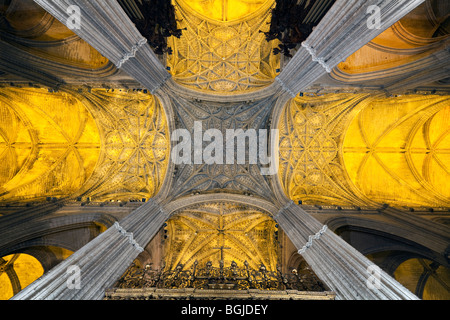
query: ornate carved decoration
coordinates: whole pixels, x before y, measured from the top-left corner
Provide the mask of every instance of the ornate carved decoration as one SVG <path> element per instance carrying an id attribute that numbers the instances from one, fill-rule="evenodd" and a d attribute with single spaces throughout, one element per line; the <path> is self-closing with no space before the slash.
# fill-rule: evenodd
<path id="1" fill-rule="evenodd" d="M 188 100 L 177 96 L 171 97 L 174 108 L 177 128 L 186 129 L 190 132 L 192 137 L 194 133 L 194 123 L 199 120 L 202 124 L 204 132 L 209 129 L 218 129 L 225 138 L 227 129 L 244 130 L 253 129 L 257 130 L 269 128 L 269 118 L 271 109 L 276 97 L 270 97 L 250 102 L 221 103 L 215 102 Z M 269 199 L 274 199 L 267 176 L 262 176 L 260 164 L 249 164 L 248 148 L 244 164 L 222 164 L 185 164 L 177 165 L 174 175 L 173 194 L 179 196 L 201 192 L 210 192 L 219 190 L 264 196 Z"/>
<path id="2" fill-rule="evenodd" d="M 180 39 L 172 37 L 169 41 L 169 45 L 175 51 L 168 57 L 167 64 L 176 82 L 193 89 L 223 93 L 253 90 L 271 85 L 276 75 L 276 71 L 279 67 L 279 56 L 273 55 L 273 49 L 278 43 L 267 43 L 263 34 L 258 31 L 268 31 L 271 17 L 270 12 L 265 5 L 250 16 L 233 21 L 225 22 L 208 19 L 203 17 L 181 2 L 176 2 L 176 15 L 180 28 L 186 29 Z M 274 2 L 268 0 L 269 4 Z"/>
<path id="3" fill-rule="evenodd" d="M 99 201 L 112 200 L 139 200 L 152 197 L 158 192 L 166 173 L 169 155 L 169 146 L 167 123 L 162 108 L 153 96 L 139 92 L 108 92 L 102 88 L 83 93 L 50 93 L 41 89 L 2 89 L 0 93 L 1 133 L 0 137 L 1 169 L 0 179 L 1 201 L 14 201 L 52 197 L 83 196 Z"/>
<path id="4" fill-rule="evenodd" d="M 85 94 L 86 102 L 90 107 L 96 119 L 98 125 L 101 129 L 102 153 L 93 176 L 82 192 L 84 196 L 90 197 L 94 200 L 101 201 L 113 199 L 120 200 L 138 200 L 151 198 L 158 192 L 164 180 L 169 160 L 170 147 L 167 123 L 163 109 L 156 97 L 142 92 L 118 91 L 109 91 L 101 89 L 97 89 Z"/>
<path id="5" fill-rule="evenodd" d="M 279 268 L 275 271 L 268 271 L 264 265 L 260 265 L 258 269 L 251 269 L 248 263 L 244 261 L 244 266 L 240 267 L 236 262 L 232 261 L 228 268 L 221 261 L 218 267 L 214 267 L 211 261 L 202 266 L 196 261 L 191 269 L 187 270 L 183 265 L 179 265 L 173 270 L 164 270 L 157 271 L 153 270 L 148 266 L 141 268 L 133 264 L 127 271 L 123 277 L 118 281 L 115 287 L 119 289 L 128 288 L 132 289 L 143 288 L 153 288 L 176 289 L 191 288 L 205 290 L 211 289 L 226 290 L 244 290 L 248 289 L 265 290 L 278 290 L 276 291 L 288 290 L 322 292 L 327 291 L 326 287 L 308 267 L 302 270 L 293 269 L 291 274 L 283 274 Z"/>
<path id="6" fill-rule="evenodd" d="M 283 112 L 279 125 L 280 133 L 280 164 L 279 179 L 288 197 L 295 201 L 301 201 L 305 204 L 322 204 L 367 205 L 367 200 L 363 197 L 359 197 L 346 178 L 345 166 L 340 156 L 340 143 L 346 128 L 346 121 L 352 118 L 360 107 L 359 103 L 365 99 L 367 95 L 356 95 L 336 94 L 319 97 L 298 97 L 290 101 Z"/>

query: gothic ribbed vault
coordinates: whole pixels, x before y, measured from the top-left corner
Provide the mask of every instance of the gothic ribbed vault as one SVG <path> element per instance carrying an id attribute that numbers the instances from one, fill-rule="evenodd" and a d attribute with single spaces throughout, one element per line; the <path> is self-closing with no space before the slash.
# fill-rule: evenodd
<path id="1" fill-rule="evenodd" d="M 198 263 L 247 263 L 254 271 L 262 265 L 274 272 L 279 266 L 284 273 L 312 269 L 337 299 L 448 299 L 450 295 L 449 248 L 450 168 L 449 3 L 437 0 L 385 1 L 299 0 L 296 5 L 306 9 L 302 21 L 288 21 L 291 28 L 309 25 L 312 31 L 304 41 L 292 45 L 287 56 L 278 51 L 282 39 L 267 40 L 275 8 L 284 2 L 272 0 L 173 0 L 173 18 L 181 33 L 159 39 L 170 49 L 160 53 L 139 28 L 153 20 L 145 17 L 147 0 L 82 1 L 24 0 L 0 0 L 0 255 L 0 299 L 101 299 L 132 264 L 174 270 L 181 264 L 189 268 Z M 275 161 L 279 171 L 262 175 L 268 163 L 253 163 L 249 142 L 233 151 L 234 163 L 207 163 L 203 161 L 177 164 L 173 151 L 177 146 L 176 132 L 187 131 L 193 138 L 200 123 L 202 132 L 214 132 L 214 137 L 227 137 L 227 129 L 268 133 L 262 146 Z M 82 275 L 95 283 L 94 288 L 66 293 L 63 275 L 68 264 L 81 266 Z M 380 292 L 369 291 L 363 282 L 368 277 L 367 268 L 375 263 L 383 269 Z M 383 14 L 382 28 L 368 28 L 368 5 L 377 5 Z M 82 28 L 69 28 L 68 3 L 81 7 Z M 190 140 L 188 158 L 197 160 L 196 143 Z M 200 143 L 204 149 L 213 137 Z"/>

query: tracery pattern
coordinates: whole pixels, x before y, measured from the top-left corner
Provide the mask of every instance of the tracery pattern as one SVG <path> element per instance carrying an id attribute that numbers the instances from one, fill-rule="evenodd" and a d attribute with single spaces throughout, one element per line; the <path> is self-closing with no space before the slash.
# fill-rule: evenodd
<path id="1" fill-rule="evenodd" d="M 187 6 L 176 3 L 176 16 L 181 29 L 187 28 L 180 39 L 172 37 L 169 41 L 169 45 L 174 51 L 172 55 L 168 56 L 167 65 L 176 82 L 193 89 L 226 93 L 258 89 L 270 85 L 276 76 L 276 71 L 279 67 L 279 56 L 273 55 L 273 50 L 277 45 L 276 41 L 268 43 L 261 31 L 268 31 L 271 16 L 270 11 L 263 7 L 264 11 L 249 18 L 244 18 L 229 22 L 216 21 L 204 18 Z"/>
<path id="2" fill-rule="evenodd" d="M 241 194 L 249 193 L 253 195 L 263 195 L 268 199 L 274 200 L 274 196 L 266 176 L 261 175 L 261 165 L 249 163 L 248 149 L 246 149 L 245 163 L 240 164 L 236 162 L 228 165 L 224 160 L 223 164 L 197 164 L 193 163 L 177 165 L 174 174 L 173 193 L 179 196 L 201 192 L 215 192 L 224 190 Z M 275 97 L 269 97 L 249 103 L 247 102 L 223 103 L 203 101 L 194 101 L 174 96 L 172 96 L 173 105 L 176 111 L 177 127 L 188 130 L 193 137 L 194 125 L 196 121 L 202 122 L 202 128 L 204 132 L 210 129 L 218 129 L 226 138 L 226 130 L 267 129 L 271 110 Z M 192 143 L 192 154 L 195 150 L 193 140 Z M 208 144 L 204 141 L 204 147 Z"/>
<path id="3" fill-rule="evenodd" d="M 361 205 L 366 205 L 367 201 L 363 196 L 359 197 L 346 178 L 345 167 L 340 157 L 340 142 L 345 131 L 345 123 L 354 116 L 359 102 L 365 99 L 366 95 L 356 95 L 337 94 L 315 97 L 308 96 L 298 97 L 290 101 L 283 112 L 279 125 L 280 133 L 280 156 L 279 179 L 288 197 L 295 201 L 301 201 L 305 204 Z"/>
<path id="4" fill-rule="evenodd" d="M 277 259 L 276 222 L 266 214 L 255 208 L 227 202 L 197 204 L 178 211 L 167 223 L 166 229 L 168 237 L 165 261 L 167 270 L 173 269 L 182 263 L 185 269 L 191 268 L 196 260 L 201 267 L 211 260 L 213 266 L 218 267 L 219 261 L 223 261 L 225 265 L 230 265 L 233 261 L 243 266 L 246 260 L 251 269 L 259 269 L 262 263 L 268 270 L 276 271 Z"/>
<path id="5" fill-rule="evenodd" d="M 102 152 L 95 173 L 83 191 L 83 195 L 99 201 L 110 200 L 119 200 L 123 201 L 147 199 L 153 197 L 159 190 L 164 180 L 169 160 L 170 145 L 169 141 L 168 126 L 163 109 L 155 96 L 141 92 L 132 92 L 127 90 L 114 92 L 101 89 L 97 89 L 85 95 L 99 126 L 102 130 L 101 134 L 102 144 Z"/>
<path id="6" fill-rule="evenodd" d="M 77 191 L 90 177 L 95 167 L 100 151 L 100 137 L 94 120 L 84 105 L 68 94 L 62 93 L 55 93 L 51 94 L 42 89 L 26 89 L 10 88 L 0 90 L 0 201 L 16 201 L 66 196 Z M 68 114 L 62 110 L 72 110 Z"/>
<path id="7" fill-rule="evenodd" d="M 147 199 L 153 197 L 162 185 L 168 165 L 170 148 L 167 123 L 163 109 L 155 97 L 142 92 L 110 91 L 103 89 L 94 89 L 90 92 L 50 93 L 42 89 L 28 89 L 10 88 L 0 90 L 0 201 L 10 201 L 39 200 L 56 197 L 89 198 L 96 201 L 117 200 L 125 201 Z"/>
<path id="8" fill-rule="evenodd" d="M 319 97 L 298 97 L 290 102 L 284 111 L 280 124 L 280 181 L 287 195 L 296 202 L 301 200 L 304 204 L 371 207 L 379 207 L 385 203 L 396 207 L 431 208 L 448 207 L 450 196 L 448 185 L 450 174 L 449 168 L 450 132 L 448 121 L 450 112 L 448 96 L 406 96 L 390 98 L 378 98 L 361 95 L 332 94 Z"/>

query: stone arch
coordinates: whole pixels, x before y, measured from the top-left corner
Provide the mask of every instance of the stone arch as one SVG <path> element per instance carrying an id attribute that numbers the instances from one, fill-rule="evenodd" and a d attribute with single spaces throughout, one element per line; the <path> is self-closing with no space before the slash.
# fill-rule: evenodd
<path id="1" fill-rule="evenodd" d="M 271 270 L 275 271 L 278 264 L 277 224 L 272 218 L 276 208 L 265 201 L 251 197 L 231 194 L 208 194 L 181 198 L 166 205 L 164 209 L 170 217 L 165 224 L 164 231 L 168 238 L 164 244 L 168 248 L 165 257 L 167 266 L 173 268 L 181 263 L 187 268 L 191 267 L 194 262 L 198 260 L 200 264 L 205 264 L 207 260 L 216 265 L 223 258 L 226 265 L 234 261 L 242 268 L 246 260 L 249 264 L 250 268 L 257 269 L 261 263 Z"/>

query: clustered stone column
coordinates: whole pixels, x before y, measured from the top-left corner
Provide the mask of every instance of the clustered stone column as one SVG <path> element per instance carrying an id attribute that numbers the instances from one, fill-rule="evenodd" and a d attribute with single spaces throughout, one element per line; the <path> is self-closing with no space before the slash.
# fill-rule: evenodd
<path id="1" fill-rule="evenodd" d="M 414 300 L 418 298 L 396 280 L 380 269 L 368 259 L 333 232 L 291 201 L 279 212 L 275 219 L 319 278 L 336 294 L 336 299 L 361 300 Z"/>
<path id="2" fill-rule="evenodd" d="M 33 0 L 51 14 L 62 23 L 70 28 L 79 36 L 119 68 L 127 73 L 149 90 L 154 93 L 169 79 L 170 75 L 154 53 L 144 37 L 140 33 L 116 0 Z M 79 12 L 79 25 L 74 24 L 75 7 Z"/>
<path id="3" fill-rule="evenodd" d="M 114 284 L 132 263 L 135 258 L 142 252 L 144 248 L 160 229 L 169 217 L 157 201 L 151 200 L 111 227 L 54 268 L 13 297 L 12 300 L 99 300 L 103 298 L 106 290 Z"/>
<path id="4" fill-rule="evenodd" d="M 322 76 L 332 71 L 332 69 L 362 47 L 423 2 L 425 0 L 369 0 L 365 1 L 359 0 L 338 0 L 332 7 L 301 47 L 276 79 L 280 86 L 293 97 L 310 86 Z M 380 28 L 369 28 L 368 21 L 371 17 L 370 6 L 377 6 L 380 11 Z"/>

